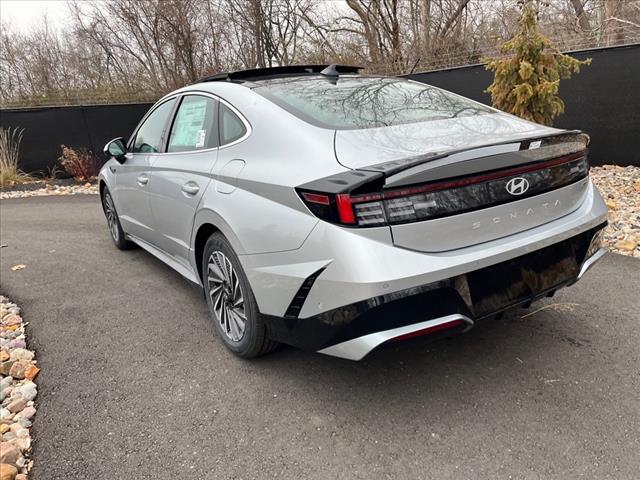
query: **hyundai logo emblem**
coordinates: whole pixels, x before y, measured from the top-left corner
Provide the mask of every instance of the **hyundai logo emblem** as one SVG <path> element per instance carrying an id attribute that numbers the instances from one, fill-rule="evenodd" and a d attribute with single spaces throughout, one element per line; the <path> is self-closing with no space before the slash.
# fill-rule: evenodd
<path id="1" fill-rule="evenodd" d="M 509 180 L 506 185 L 506 189 L 510 194 L 515 195 L 521 195 L 525 193 L 529 188 L 529 183 L 527 179 L 521 177 L 517 177 Z"/>

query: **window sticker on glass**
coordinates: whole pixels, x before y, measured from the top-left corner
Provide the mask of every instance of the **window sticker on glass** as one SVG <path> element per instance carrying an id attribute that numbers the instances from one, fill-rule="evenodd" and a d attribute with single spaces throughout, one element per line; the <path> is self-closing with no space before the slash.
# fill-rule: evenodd
<path id="1" fill-rule="evenodd" d="M 176 124 L 175 131 L 171 143 L 177 145 L 194 145 L 198 148 L 204 147 L 204 139 L 207 130 L 203 129 L 204 125 L 207 105 L 206 98 L 190 97 L 187 102 L 186 99 L 180 107 L 175 124 Z"/>
<path id="2" fill-rule="evenodd" d="M 535 149 L 540 148 L 542 142 L 540 141 L 542 140 L 537 140 L 539 141 L 532 141 L 529 146 L 529 149 Z"/>
<path id="3" fill-rule="evenodd" d="M 197 136 L 197 140 L 195 146 L 197 148 L 201 148 L 205 146 L 206 130 L 202 129 L 198 131 Z"/>

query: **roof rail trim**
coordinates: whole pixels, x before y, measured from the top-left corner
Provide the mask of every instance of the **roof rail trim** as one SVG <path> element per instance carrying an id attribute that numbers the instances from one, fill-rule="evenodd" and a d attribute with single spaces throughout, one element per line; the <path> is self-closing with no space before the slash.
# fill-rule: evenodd
<path id="1" fill-rule="evenodd" d="M 294 75 L 300 75 L 319 74 L 328 67 L 332 67 L 338 72 L 344 74 L 357 74 L 363 67 L 356 66 L 323 64 L 321 65 L 294 65 L 262 68 L 220 73 L 204 77 L 195 83 L 200 83 L 214 81 L 245 81 L 266 78 L 270 78 Z"/>

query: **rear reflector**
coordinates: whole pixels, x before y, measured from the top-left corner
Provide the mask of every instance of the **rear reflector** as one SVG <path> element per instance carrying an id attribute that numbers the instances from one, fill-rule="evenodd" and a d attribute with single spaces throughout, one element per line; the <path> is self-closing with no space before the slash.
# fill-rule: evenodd
<path id="1" fill-rule="evenodd" d="M 467 325 L 463 320 L 459 319 L 455 320 L 419 330 L 407 333 L 393 338 L 391 341 L 395 342 L 426 335 L 435 333 L 441 331 L 463 326 L 463 325 Z"/>
<path id="2" fill-rule="evenodd" d="M 302 194 L 306 201 L 323 205 L 330 205 L 330 200 L 328 195 L 311 193 L 307 192 L 305 192 Z"/>

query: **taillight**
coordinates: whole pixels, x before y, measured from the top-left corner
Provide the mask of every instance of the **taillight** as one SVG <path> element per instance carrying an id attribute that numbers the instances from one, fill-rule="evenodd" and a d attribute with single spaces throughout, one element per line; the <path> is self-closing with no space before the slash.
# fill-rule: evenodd
<path id="1" fill-rule="evenodd" d="M 359 183 L 350 185 L 340 178 L 330 177 L 301 186 L 297 190 L 304 202 L 312 213 L 323 220 L 347 226 L 360 227 L 374 227 L 428 220 L 475 210 L 521 199 L 566 186 L 588 176 L 588 163 L 585 150 L 551 160 L 479 174 L 395 189 L 384 190 L 380 175 L 375 176 L 370 171 Z M 509 181 L 514 178 L 526 180 L 527 190 L 521 194 L 514 195 L 506 188 Z M 350 171 L 349 176 L 364 176 L 364 172 Z M 307 190 L 308 187 L 330 190 L 330 192 Z"/>

